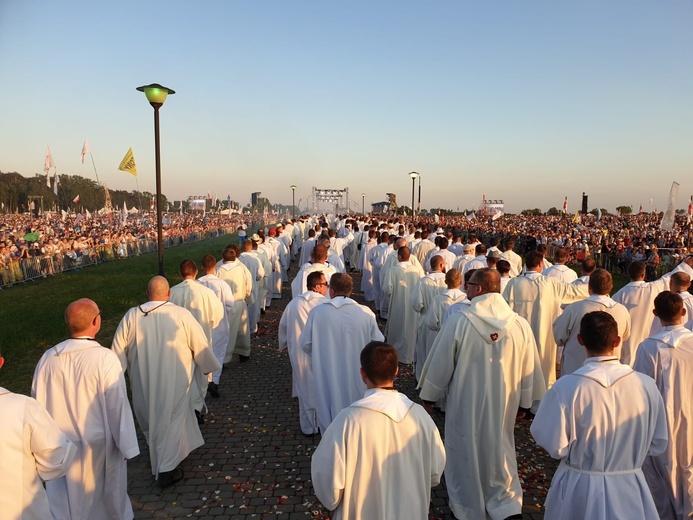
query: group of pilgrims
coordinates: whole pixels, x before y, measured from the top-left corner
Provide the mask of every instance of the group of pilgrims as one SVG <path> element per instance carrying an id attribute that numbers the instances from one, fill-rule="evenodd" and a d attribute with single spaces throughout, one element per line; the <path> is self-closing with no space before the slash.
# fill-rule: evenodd
<path id="1" fill-rule="evenodd" d="M 322 437 L 310 463 L 315 496 L 338 518 L 428 518 L 431 489 L 445 479 L 450 509 L 458 520 L 522 518 L 522 493 L 514 441 L 516 420 L 530 420 L 534 441 L 560 462 L 545 502 L 545 518 L 576 519 L 654 518 L 681 520 L 693 516 L 693 437 L 686 428 L 693 419 L 693 333 L 692 256 L 657 280 L 645 281 L 645 264 L 633 261 L 628 268 L 629 283 L 613 295 L 613 276 L 588 256 L 573 271 L 567 250 L 558 249 L 549 262 L 545 245 L 519 256 L 513 236 L 488 236 L 483 244 L 473 233 L 387 218 L 312 215 L 253 231 L 225 248 L 219 259 L 208 253 L 199 264 L 187 259 L 178 266 L 183 281 L 172 288 L 162 276 L 152 278 L 147 288 L 148 301 L 126 312 L 108 350 L 93 339 L 101 325 L 99 307 L 88 298 L 71 303 L 64 314 L 72 337 L 45 352 L 35 370 L 31 400 L 0 388 L 0 402 L 24 422 L 1 425 L 0 468 L 22 468 L 22 476 L 0 490 L 0 507 L 13 518 L 132 519 L 134 514 L 127 492 L 127 460 L 139 454 L 134 417 L 146 437 L 154 480 L 164 489 L 184 478 L 180 463 L 204 442 L 199 426 L 205 422 L 206 400 L 221 397 L 223 370 L 236 354 L 242 364 L 252 358 L 251 340 L 271 303 L 289 289 L 292 296 L 280 319 L 278 349 L 288 351 L 302 435 Z M 412 366 L 422 406 L 395 390 L 399 369 Z M 353 299 L 355 271 L 359 271 L 364 305 Z M 9 442 L 13 435 L 26 438 L 28 430 L 34 437 L 21 449 Z M 444 414 L 444 441 L 430 414 Z M 127 396 L 124 373 L 130 378 L 132 408 Z M 292 261 L 298 269 L 293 281 L 288 278 Z"/>

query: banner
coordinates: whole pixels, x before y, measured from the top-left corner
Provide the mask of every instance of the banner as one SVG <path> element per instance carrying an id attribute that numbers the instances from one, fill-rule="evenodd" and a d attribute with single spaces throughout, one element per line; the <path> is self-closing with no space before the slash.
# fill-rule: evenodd
<path id="1" fill-rule="evenodd" d="M 85 139 L 82 150 L 81 155 L 81 159 L 83 165 L 85 157 L 90 151 L 87 139 Z"/>
<path id="2" fill-rule="evenodd" d="M 663 215 L 662 220 L 660 224 L 660 229 L 667 231 L 672 231 L 674 228 L 676 204 L 676 200 L 678 195 L 679 183 L 673 182 L 671 187 L 667 205 L 666 209 Z"/>
<path id="3" fill-rule="evenodd" d="M 128 151 L 118 167 L 118 170 L 127 172 L 133 175 L 133 176 L 137 176 L 137 171 L 134 157 L 131 146 Z"/>
<path id="4" fill-rule="evenodd" d="M 206 208 L 206 200 L 204 199 L 190 199 L 189 198 L 188 203 L 189 210 L 195 210 L 204 211 Z"/>

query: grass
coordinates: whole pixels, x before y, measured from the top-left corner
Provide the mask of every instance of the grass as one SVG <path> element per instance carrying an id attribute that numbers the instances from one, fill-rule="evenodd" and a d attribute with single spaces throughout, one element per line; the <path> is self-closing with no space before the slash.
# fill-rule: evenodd
<path id="1" fill-rule="evenodd" d="M 122 317 L 129 308 L 147 301 L 145 290 L 148 282 L 158 271 L 158 256 L 155 252 L 122 260 L 116 260 L 11 287 L 0 292 L 0 321 L 2 333 L 0 337 L 0 350 L 5 359 L 5 365 L 0 371 L 0 385 L 14 392 L 29 394 L 35 366 L 45 350 L 70 337 L 62 315 L 67 305 L 80 298 L 90 298 L 98 304 L 102 314 L 102 327 L 96 339 L 105 347 L 110 347 L 114 333 Z M 164 253 L 165 270 L 166 276 L 172 286 L 182 281 L 177 271 L 181 261 L 190 258 L 200 264 L 203 256 L 209 252 L 219 258 L 222 250 L 226 245 L 238 241 L 235 234 L 167 249 Z"/>

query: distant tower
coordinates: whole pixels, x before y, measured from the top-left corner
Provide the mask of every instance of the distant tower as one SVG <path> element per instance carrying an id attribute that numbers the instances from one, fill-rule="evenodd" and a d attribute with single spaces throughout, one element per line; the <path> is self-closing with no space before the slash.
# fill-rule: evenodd
<path id="1" fill-rule="evenodd" d="M 104 183 L 105 197 L 105 201 L 104 210 L 107 212 L 112 212 L 113 210 L 109 191 L 106 183 Z"/>

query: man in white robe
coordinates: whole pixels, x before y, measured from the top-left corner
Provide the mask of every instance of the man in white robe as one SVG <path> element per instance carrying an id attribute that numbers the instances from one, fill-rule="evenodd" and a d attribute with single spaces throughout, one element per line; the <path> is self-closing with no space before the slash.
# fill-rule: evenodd
<path id="1" fill-rule="evenodd" d="M 363 290 L 364 298 L 367 302 L 371 302 L 375 300 L 374 276 L 374 271 L 373 266 L 369 260 L 371 251 L 377 246 L 376 233 L 375 229 L 368 231 L 367 240 L 362 244 L 361 255 L 359 261 L 359 268 L 362 272 L 361 290 Z"/>
<path id="2" fill-rule="evenodd" d="M 471 260 L 465 264 L 461 272 L 464 277 L 466 272 L 472 269 L 482 269 L 488 266 L 486 257 L 487 251 L 487 247 L 483 244 L 480 243 L 475 246 L 475 252 L 476 256 Z"/>
<path id="3" fill-rule="evenodd" d="M 203 329 L 188 310 L 168 302 L 170 291 L 168 283 L 165 278 L 156 275 L 149 283 L 147 291 L 149 301 L 142 305 L 131 308 L 122 319 L 115 333 L 112 349 L 129 375 L 133 401 L 133 411 L 149 445 L 151 468 L 161 487 L 166 487 L 182 479 L 184 474 L 177 466 L 192 451 L 204 443 L 194 411 L 193 373 L 197 365 L 205 374 L 220 368 Z"/>
<path id="4" fill-rule="evenodd" d="M 655 297 L 661 292 L 669 289 L 669 278 L 676 272 L 685 271 L 689 276 L 693 276 L 693 257 L 689 256 L 673 270 L 655 281 L 645 282 L 646 267 L 644 263 L 635 261 L 628 266 L 628 274 L 630 282 L 613 295 L 613 299 L 627 308 L 631 317 L 631 336 L 622 344 L 621 361 L 632 366 L 635 360 L 638 347 L 643 340 L 647 338 L 651 330 L 654 319 L 652 311 Z"/>
<path id="5" fill-rule="evenodd" d="M 603 269 L 596 269 L 589 278 L 588 289 L 590 296 L 586 299 L 568 305 L 560 316 L 554 321 L 553 328 L 554 338 L 559 348 L 563 349 L 560 357 L 561 377 L 574 372 L 583 366 L 586 359 L 586 351 L 578 340 L 581 319 L 585 314 L 595 311 L 604 311 L 614 317 L 618 326 L 618 334 L 622 341 L 630 336 L 631 320 L 627 308 L 608 297 L 613 287 L 613 279 L 609 272 Z M 619 345 L 614 350 L 614 355 L 620 358 L 621 349 Z"/>
<path id="6" fill-rule="evenodd" d="M 467 310 L 453 315 L 443 326 L 435 340 L 428 369 L 424 377 L 420 397 L 428 408 L 447 393 L 445 440 L 447 459 L 445 470 L 450 509 L 458 520 L 477 520 L 487 518 L 501 520 L 522 512 L 522 489 L 518 474 L 514 440 L 514 425 L 519 407 L 529 408 L 535 395 L 535 384 L 543 385 L 541 370 L 535 364 L 535 346 L 534 337 L 527 321 L 512 311 L 499 293 L 500 277 L 496 270 L 487 269 L 475 270 L 468 285 L 471 304 Z"/>
<path id="7" fill-rule="evenodd" d="M 689 275 L 681 270 L 672 274 L 670 278 L 670 291 L 678 294 L 682 299 L 684 311 L 684 316 L 686 316 L 686 322 L 693 313 L 693 296 L 688 290 L 691 284 L 691 279 Z M 659 318 L 655 315 L 649 335 L 650 337 L 662 330 L 663 327 Z"/>
<path id="8" fill-rule="evenodd" d="M 379 342 L 370 342 L 361 352 L 361 377 L 367 388 L 365 396 L 340 412 L 326 431 L 311 460 L 311 476 L 316 495 L 326 508 L 334 512 L 333 519 L 428 519 L 431 488 L 439 484 L 445 463 L 445 449 L 436 426 L 424 409 L 393 389 L 393 381 L 398 371 L 397 354 L 393 347 Z"/>
<path id="9" fill-rule="evenodd" d="M 407 244 L 406 239 L 402 238 L 398 238 L 393 241 L 392 249 L 387 252 L 380 269 L 380 282 L 383 293 L 383 297 L 381 303 L 384 313 L 381 309 L 381 317 L 388 318 L 388 314 L 390 303 L 390 295 L 387 291 L 387 281 L 390 269 L 399 263 L 399 260 L 397 254 L 397 250 Z M 417 258 L 410 254 L 409 262 L 423 271 L 423 269 Z"/>
<path id="10" fill-rule="evenodd" d="M 233 294 L 234 302 L 233 311 L 228 315 L 230 335 L 224 362 L 227 363 L 231 360 L 234 353 L 238 353 L 241 362 L 249 361 L 251 348 L 249 320 L 246 303 L 252 299 L 252 276 L 249 270 L 237 259 L 238 251 L 235 247 L 229 247 L 223 251 L 223 264 L 217 268 L 216 275 L 229 285 Z"/>
<path id="11" fill-rule="evenodd" d="M 515 239 L 511 237 L 504 240 L 504 250 L 501 254 L 501 258 L 507 260 L 510 264 L 510 278 L 519 276 L 522 271 L 522 258 L 516 253 L 513 250 L 515 243 Z"/>
<path id="12" fill-rule="evenodd" d="M 282 269 L 282 282 L 288 282 L 288 271 L 291 260 L 291 238 L 282 224 L 278 224 L 276 227 L 276 239 L 281 243 L 283 247 L 280 247 L 280 257 Z"/>
<path id="13" fill-rule="evenodd" d="M 380 281 L 380 271 L 389 251 L 388 237 L 388 233 L 383 233 L 378 236 L 378 244 L 369 253 L 368 260 L 372 266 L 373 278 L 374 304 L 377 311 L 382 315 L 382 308 L 383 292 Z M 386 314 L 387 309 L 383 310 Z"/>
<path id="14" fill-rule="evenodd" d="M 252 290 L 252 303 L 248 303 L 248 317 L 250 334 L 253 334 L 257 332 L 260 315 L 260 288 L 262 281 L 265 276 L 265 271 L 261 260 L 258 255 L 253 249 L 253 244 L 252 240 L 246 240 L 243 245 L 243 251 L 237 259 L 244 264 L 251 274 Z"/>
<path id="15" fill-rule="evenodd" d="M 544 396 L 531 426 L 531 432 L 536 442 L 561 462 L 553 478 L 545 504 L 545 517 L 566 520 L 605 520 L 619 518 L 658 519 L 657 511 L 641 468 L 647 455 L 659 455 L 665 450 L 667 443 L 666 419 L 662 400 L 652 379 L 619 362 L 612 349 L 619 344 L 617 324 L 612 316 L 602 310 L 585 314 L 581 323 L 580 340 L 588 351 L 584 366 L 571 374 L 560 378 Z"/>
<path id="16" fill-rule="evenodd" d="M 660 518 L 681 520 L 693 517 L 693 439 L 690 428 L 693 423 L 693 400 L 691 396 L 691 382 L 693 378 L 693 333 L 680 324 L 686 312 L 679 294 L 665 291 L 655 298 L 654 311 L 663 326 L 662 330 L 645 340 L 639 347 L 633 369 L 653 378 L 664 401 L 669 442 L 666 451 L 648 458 L 643 466 L 643 471 L 657 507 Z"/>
<path id="17" fill-rule="evenodd" d="M 573 283 L 578 277 L 574 270 L 567 266 L 566 263 L 569 258 L 569 252 L 565 249 L 561 248 L 556 252 L 555 257 L 556 263 L 541 272 L 545 276 L 557 278 L 565 283 Z"/>
<path id="18" fill-rule="evenodd" d="M 194 261 L 187 258 L 179 265 L 179 273 L 183 279 L 181 283 L 171 288 L 169 302 L 187 309 L 195 318 L 202 327 L 209 342 L 210 348 L 213 344 L 212 332 L 219 324 L 224 317 L 224 307 L 221 301 L 212 290 L 197 282 L 198 269 Z M 194 407 L 199 421 L 204 421 L 203 417 L 206 410 L 205 398 L 208 386 L 208 378 L 197 366 L 194 373 L 196 395 Z"/>
<path id="19" fill-rule="evenodd" d="M 389 297 L 388 320 L 385 330 L 387 340 L 397 351 L 401 362 L 407 364 L 413 363 L 416 343 L 416 334 L 418 323 L 418 314 L 413 308 L 411 299 L 412 291 L 424 274 L 420 266 L 415 266 L 410 260 L 411 256 L 409 248 L 405 245 L 397 250 L 398 263 L 389 269 L 384 288 Z"/>
<path id="20" fill-rule="evenodd" d="M 318 433 L 317 415 L 314 402 L 313 376 L 312 372 L 311 359 L 301 348 L 299 339 L 301 332 L 305 326 L 310 310 L 319 304 L 325 302 L 329 284 L 324 274 L 318 270 L 309 274 L 307 278 L 307 291 L 294 298 L 286 307 L 280 320 L 278 336 L 279 350 L 287 349 L 292 367 L 292 396 L 298 398 L 300 427 L 303 434 L 310 435 Z"/>
<path id="21" fill-rule="evenodd" d="M 425 273 L 429 273 L 433 271 L 431 263 L 433 257 L 438 256 L 443 258 L 446 266 L 452 266 L 456 259 L 456 255 L 447 249 L 448 239 L 442 235 L 436 238 L 437 251 L 436 249 L 431 250 L 427 256 L 424 266 Z"/>
<path id="22" fill-rule="evenodd" d="M 268 232 L 268 238 L 266 242 L 272 251 L 271 260 L 273 267 L 272 275 L 270 277 L 270 288 L 271 298 L 276 299 L 281 298 L 281 290 L 284 270 L 288 268 L 288 252 L 284 243 L 277 239 L 277 232 L 276 228 L 270 228 Z"/>
<path id="23" fill-rule="evenodd" d="M 76 447 L 61 430 L 45 409 L 36 400 L 0 387 L 0 466 L 0 508 L 3 518 L 15 520 L 28 519 L 34 520 L 51 519 L 51 514 L 44 484 L 64 476 L 71 467 L 77 451 Z M 0 352 L 0 369 L 5 362 Z"/>
<path id="24" fill-rule="evenodd" d="M 314 247 L 317 243 L 316 234 L 314 229 L 309 229 L 309 238 L 303 244 L 301 251 L 299 265 L 303 265 L 310 261 L 311 254 Z"/>
<path id="25" fill-rule="evenodd" d="M 140 454 L 133 416 L 128 399 L 123 370 L 117 356 L 94 340 L 101 327 L 101 313 L 96 303 L 87 298 L 69 304 L 64 314 L 71 338 L 46 351 L 36 366 L 32 388 L 32 396 L 43 405 L 59 427 L 79 450 L 66 476 L 45 482 L 52 518 L 69 518 L 73 520 L 90 520 L 96 518 L 130 520 L 135 516 L 127 492 L 127 460 Z"/>
<path id="26" fill-rule="evenodd" d="M 411 302 L 412 308 L 417 314 L 416 342 L 415 349 L 414 360 L 417 376 L 418 377 L 425 361 L 427 354 L 435 334 L 431 335 L 431 332 L 425 324 L 425 318 L 432 301 L 435 297 L 446 289 L 445 280 L 446 263 L 442 256 L 434 256 L 431 260 L 431 272 L 418 280 L 413 289 L 411 295 Z"/>
<path id="27" fill-rule="evenodd" d="M 334 266 L 330 265 L 327 260 L 327 249 L 321 245 L 316 245 L 313 249 L 311 256 L 311 262 L 302 265 L 291 284 L 292 293 L 292 297 L 295 298 L 308 290 L 307 285 L 307 278 L 310 273 L 318 271 L 323 273 L 328 282 L 333 274 L 337 272 Z"/>
<path id="28" fill-rule="evenodd" d="M 509 281 L 503 294 L 512 309 L 529 322 L 533 330 L 547 388 L 551 387 L 556 379 L 556 368 L 557 349 L 552 327 L 561 310 L 560 306 L 564 303 L 570 303 L 584 299 L 589 296 L 587 286 L 567 284 L 555 278 L 546 277 L 541 274 L 543 257 L 536 251 L 530 251 L 525 258 L 527 269 L 526 273 Z"/>
<path id="29" fill-rule="evenodd" d="M 461 256 L 457 257 L 452 267 L 463 273 L 465 267 L 468 262 L 474 259 L 474 247 L 470 244 L 466 244 L 462 246 L 463 253 Z"/>
<path id="30" fill-rule="evenodd" d="M 331 278 L 329 292 L 331 300 L 314 308 L 309 312 L 306 324 L 300 336 L 301 348 L 310 356 L 314 379 L 313 386 L 316 390 L 315 401 L 320 432 L 324 432 L 337 414 L 354 401 L 362 397 L 366 387 L 358 375 L 359 355 L 364 346 L 371 341 L 382 341 L 384 337 L 378 328 L 374 314 L 368 307 L 360 305 L 350 298 L 353 288 L 353 280 L 349 275 L 338 273 Z"/>
<path id="31" fill-rule="evenodd" d="M 233 293 L 229 285 L 223 280 L 215 275 L 216 269 L 216 258 L 212 255 L 205 255 L 202 260 L 202 264 L 205 275 L 197 279 L 197 281 L 214 292 L 223 305 L 224 311 L 224 317 L 212 331 L 212 348 L 215 356 L 221 365 L 223 365 L 229 343 L 230 330 L 229 321 L 229 315 L 233 312 L 234 304 L 234 300 Z M 208 391 L 213 397 L 217 398 L 221 395 L 218 387 L 223 367 L 213 371 L 211 380 L 208 385 Z"/>
<path id="32" fill-rule="evenodd" d="M 425 238 L 421 238 L 423 239 L 417 244 L 416 244 L 412 250 L 414 255 L 417 259 L 421 265 L 424 265 L 429 252 L 435 248 L 436 246 L 434 242 Z"/>

